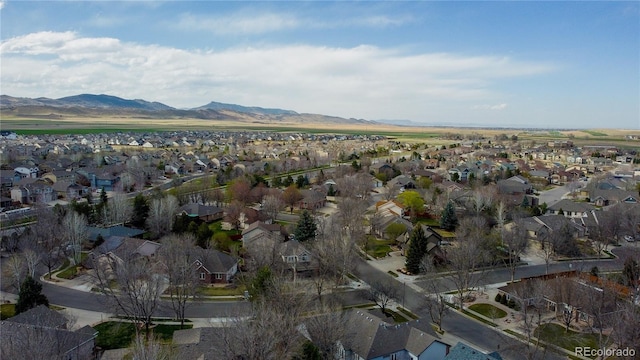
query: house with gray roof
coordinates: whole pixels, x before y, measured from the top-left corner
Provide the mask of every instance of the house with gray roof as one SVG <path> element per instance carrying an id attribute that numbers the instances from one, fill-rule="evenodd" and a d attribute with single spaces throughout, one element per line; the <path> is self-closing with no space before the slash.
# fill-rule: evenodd
<path id="1" fill-rule="evenodd" d="M 208 249 L 199 249 L 195 255 L 197 259 L 194 263 L 194 266 L 201 282 L 208 284 L 219 283 L 229 283 L 238 270 L 238 260 L 232 256 L 216 250 Z"/>
<path id="2" fill-rule="evenodd" d="M 219 220 L 224 217 L 224 212 L 221 208 L 214 206 L 209 206 L 196 203 L 188 203 L 177 209 L 176 216 L 181 216 L 183 213 L 191 218 L 197 218 L 204 222 L 211 222 Z"/>
<path id="3" fill-rule="evenodd" d="M 390 324 L 370 313 L 358 310 L 353 310 L 347 315 L 345 323 L 347 328 L 344 337 L 338 343 L 339 352 L 338 357 L 342 359 L 354 360 L 383 359 L 443 359 L 449 351 L 450 345 L 445 343 L 436 335 L 428 321 L 417 320 L 400 324 Z"/>
<path id="4" fill-rule="evenodd" d="M 455 346 L 451 348 L 449 353 L 443 360 L 502 360 L 502 357 L 496 352 L 486 354 L 464 343 L 458 342 Z"/>
<path id="5" fill-rule="evenodd" d="M 50 359 L 83 360 L 95 359 L 95 342 L 98 332 L 89 326 L 73 331 L 67 329 L 67 319 L 58 312 L 42 305 L 10 318 L 0 323 L 0 331 L 2 338 L 0 345 L 0 359 Z"/>
<path id="6" fill-rule="evenodd" d="M 562 215 L 568 218 L 579 218 L 586 217 L 588 212 L 595 210 L 594 206 L 587 203 L 576 202 L 566 199 L 564 199 L 548 207 L 547 213 L 558 215 Z"/>

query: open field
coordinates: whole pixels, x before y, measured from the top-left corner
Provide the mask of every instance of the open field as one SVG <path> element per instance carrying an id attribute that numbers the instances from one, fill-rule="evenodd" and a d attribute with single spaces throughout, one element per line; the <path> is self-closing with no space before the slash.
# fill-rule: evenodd
<path id="1" fill-rule="evenodd" d="M 442 139 L 444 135 L 457 134 L 461 135 L 480 134 L 490 139 L 497 135 L 504 134 L 508 136 L 517 135 L 519 140 L 542 142 L 556 140 L 571 140 L 577 145 L 585 145 L 640 146 L 640 141 L 626 139 L 627 134 L 640 137 L 640 130 L 611 129 L 571 130 L 543 130 L 500 128 L 417 127 L 409 127 L 371 123 L 348 123 L 338 125 L 334 123 L 288 122 L 269 123 L 255 121 L 184 119 L 151 119 L 120 117 L 108 117 L 53 119 L 32 119 L 7 117 L 3 116 L 1 120 L 2 130 L 13 130 L 20 134 L 79 134 L 127 131 L 150 132 L 184 130 L 246 130 L 284 132 L 363 134 L 383 135 L 403 141 L 424 142 L 435 144 L 446 144 L 454 141 Z"/>

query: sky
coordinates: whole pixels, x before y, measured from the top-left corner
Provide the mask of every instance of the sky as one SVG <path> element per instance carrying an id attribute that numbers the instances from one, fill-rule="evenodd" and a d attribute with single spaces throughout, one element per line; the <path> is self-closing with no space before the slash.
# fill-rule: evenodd
<path id="1" fill-rule="evenodd" d="M 222 2 L 218 1 L 34 1 L 0 0 L 0 93 L 18 97 L 60 97 L 89 93 L 160 102 L 178 108 L 198 107 L 212 101 L 369 120 L 406 120 L 425 125 L 552 128 L 607 128 L 640 129 L 640 2 L 608 1 L 604 2 L 438 1 L 337 1 Z"/>

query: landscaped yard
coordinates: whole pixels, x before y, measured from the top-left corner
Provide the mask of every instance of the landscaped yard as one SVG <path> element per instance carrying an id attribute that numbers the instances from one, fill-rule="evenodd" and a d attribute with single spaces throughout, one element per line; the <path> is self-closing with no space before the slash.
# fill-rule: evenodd
<path id="1" fill-rule="evenodd" d="M 598 335 L 591 333 L 580 333 L 570 330 L 566 332 L 565 327 L 559 324 L 550 323 L 541 326 L 535 330 L 534 335 L 535 336 L 544 341 L 561 347 L 568 350 L 572 351 L 577 347 L 585 347 L 598 348 Z"/>
<path id="2" fill-rule="evenodd" d="M 388 253 L 391 252 L 391 247 L 389 246 L 395 242 L 392 240 L 380 240 L 373 237 L 369 237 L 366 246 L 366 250 L 367 254 L 375 258 L 381 258 L 387 256 Z"/>
<path id="3" fill-rule="evenodd" d="M 469 310 L 471 310 L 484 316 L 490 319 L 497 319 L 505 317 L 508 314 L 503 310 L 498 308 L 490 304 L 480 303 L 469 306 Z"/>
<path id="4" fill-rule="evenodd" d="M 129 347 L 135 335 L 135 325 L 129 322 L 109 321 L 93 326 L 99 332 L 96 341 L 96 345 L 106 350 L 109 349 L 116 349 Z M 152 332 L 162 340 L 167 342 L 171 340 L 174 332 L 180 329 L 180 325 L 159 324 L 152 327 Z M 183 329 L 188 329 L 194 326 L 191 324 L 185 324 Z"/>

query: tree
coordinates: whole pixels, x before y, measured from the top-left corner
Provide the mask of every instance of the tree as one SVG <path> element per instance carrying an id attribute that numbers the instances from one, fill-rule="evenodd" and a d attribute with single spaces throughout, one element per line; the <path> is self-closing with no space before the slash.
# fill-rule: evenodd
<path id="1" fill-rule="evenodd" d="M 14 289 L 19 290 L 20 286 L 23 282 L 27 274 L 27 269 L 24 258 L 18 253 L 14 253 L 5 261 L 3 261 L 3 279 L 11 279 L 11 284 Z"/>
<path id="2" fill-rule="evenodd" d="M 88 225 L 87 218 L 83 215 L 81 215 L 74 211 L 69 211 L 63 220 L 63 225 L 65 237 L 72 250 L 72 257 L 74 261 L 74 264 L 79 265 L 81 258 L 81 247 L 82 241 L 86 240 L 88 236 Z"/>
<path id="3" fill-rule="evenodd" d="M 502 242 L 504 247 L 507 252 L 507 256 L 504 260 L 509 268 L 511 276 L 511 281 L 513 282 L 515 278 L 515 273 L 519 262 L 520 256 L 524 254 L 528 247 L 528 233 L 523 222 L 514 222 L 512 227 L 508 230 L 503 228 L 501 231 Z"/>
<path id="4" fill-rule="evenodd" d="M 296 229 L 294 233 L 296 240 L 302 242 L 315 239 L 316 235 L 317 227 L 315 220 L 312 216 L 307 210 L 303 210 L 298 222 Z"/>
<path id="5" fill-rule="evenodd" d="M 447 253 L 447 259 L 451 262 L 450 269 L 450 277 L 455 287 L 458 294 L 459 307 L 463 310 L 463 303 L 468 293 L 482 280 L 484 272 L 482 267 L 485 263 L 485 253 L 483 245 L 483 238 L 477 234 L 473 235 L 463 240 L 459 240 Z"/>
<path id="6" fill-rule="evenodd" d="M 21 284 L 18 299 L 16 303 L 15 312 L 17 314 L 24 312 L 39 305 L 43 305 L 48 306 L 49 304 L 47 297 L 41 293 L 42 289 L 42 285 L 31 277 L 32 276 L 27 276 L 24 282 Z"/>
<path id="7" fill-rule="evenodd" d="M 144 228 L 149 211 L 149 205 L 148 201 L 146 197 L 140 193 L 134 198 L 132 215 L 131 222 L 133 226 L 142 229 Z"/>
<path id="8" fill-rule="evenodd" d="M 424 200 L 420 194 L 416 191 L 412 190 L 408 190 L 403 192 L 398 196 L 398 200 L 407 208 L 411 211 L 411 215 L 412 219 L 416 218 L 418 214 L 422 213 L 424 210 Z"/>
<path id="9" fill-rule="evenodd" d="M 213 232 L 209 227 L 207 223 L 203 222 L 198 227 L 196 233 L 196 242 L 199 247 L 204 248 L 209 248 L 209 243 L 213 234 Z"/>
<path id="10" fill-rule="evenodd" d="M 448 231 L 453 231 L 457 227 L 458 221 L 453 202 L 449 201 L 443 211 L 441 217 L 440 223 L 442 228 Z"/>
<path id="11" fill-rule="evenodd" d="M 632 257 L 627 257 L 624 262 L 622 273 L 626 286 L 630 286 L 633 287 L 637 282 L 640 277 L 640 264 Z"/>
<path id="12" fill-rule="evenodd" d="M 199 278 L 194 264 L 196 260 L 195 253 L 196 250 L 193 245 L 193 238 L 189 236 L 182 236 L 171 235 L 164 237 L 161 241 L 160 256 L 161 260 L 165 266 L 168 283 L 168 291 L 171 301 L 171 305 L 177 318 L 181 323 L 181 329 L 184 325 L 185 315 L 185 310 L 190 303 L 188 300 L 192 300 L 196 297 L 198 288 L 200 284 Z"/>
<path id="13" fill-rule="evenodd" d="M 296 204 L 301 200 L 303 199 L 303 197 L 299 190 L 293 185 L 289 185 L 284 191 L 282 195 L 282 200 L 283 198 L 284 203 L 290 207 L 290 212 L 293 213 L 293 209 Z"/>
<path id="14" fill-rule="evenodd" d="M 392 300 L 397 299 L 397 290 L 393 283 L 389 280 L 384 280 L 382 281 L 374 281 L 368 285 L 370 285 L 368 293 L 368 298 L 372 301 L 378 306 L 379 306 L 384 314 L 387 314 L 387 308 L 389 304 Z"/>
<path id="15" fill-rule="evenodd" d="M 133 206 L 126 194 L 121 192 L 115 193 L 107 204 L 107 206 L 103 208 L 102 215 L 102 222 L 107 225 L 114 224 L 123 224 L 131 219 L 133 212 Z"/>
<path id="16" fill-rule="evenodd" d="M 162 275 L 164 266 L 157 258 L 142 256 L 131 249 L 123 253 L 123 259 L 108 255 L 97 257 L 94 261 L 94 271 L 95 283 L 98 290 L 105 295 L 108 303 L 115 311 L 123 315 L 130 317 L 144 326 L 147 337 L 149 333 L 152 315 L 157 310 L 160 303 L 160 296 L 164 288 L 164 280 Z"/>
<path id="17" fill-rule="evenodd" d="M 61 257 L 64 240 L 62 225 L 59 221 L 58 217 L 52 212 L 48 211 L 38 211 L 37 216 L 37 222 L 30 226 L 26 234 L 33 249 L 39 256 L 39 261 L 47 267 L 49 280 L 51 278 L 51 273 L 54 267 L 59 264 Z M 35 276 L 32 272 L 31 276 Z"/>
<path id="18" fill-rule="evenodd" d="M 235 178 L 227 188 L 227 195 L 228 201 L 236 200 L 245 205 L 251 202 L 250 193 L 251 188 L 251 184 L 249 180 L 245 177 Z"/>
<path id="19" fill-rule="evenodd" d="M 409 247 L 407 251 L 406 261 L 405 265 L 408 271 L 413 274 L 419 274 L 422 260 L 425 256 L 427 252 L 427 239 L 425 235 L 421 225 L 417 224 L 414 228 L 410 236 L 409 241 Z"/>
<path id="20" fill-rule="evenodd" d="M 171 195 L 168 196 L 154 199 L 151 200 L 147 219 L 147 224 L 152 233 L 156 237 L 160 237 L 170 232 L 172 223 L 172 221 L 168 221 L 168 219 L 173 219 L 177 211 L 178 205 L 177 199 Z"/>
<path id="21" fill-rule="evenodd" d="M 267 219 L 272 223 L 275 223 L 277 217 L 279 213 L 284 207 L 284 203 L 279 195 L 266 195 L 263 199 L 262 203 L 262 207 L 263 211 L 266 215 Z"/>
<path id="22" fill-rule="evenodd" d="M 427 256 L 422 259 L 421 266 L 424 271 L 428 276 L 424 282 L 424 288 L 429 294 L 425 300 L 425 307 L 427 310 L 431 319 L 438 327 L 438 331 L 442 332 L 442 326 L 443 320 L 449 312 L 450 307 L 440 293 L 441 289 L 439 288 L 440 282 L 439 283 L 440 278 L 434 275 L 436 269 L 431 258 Z"/>

